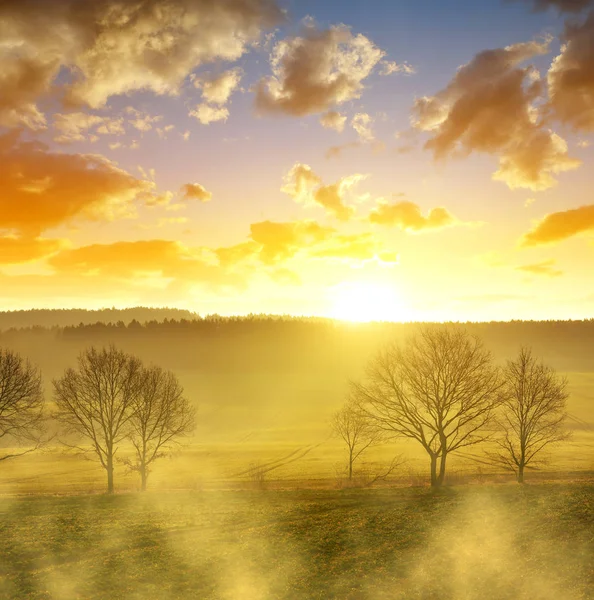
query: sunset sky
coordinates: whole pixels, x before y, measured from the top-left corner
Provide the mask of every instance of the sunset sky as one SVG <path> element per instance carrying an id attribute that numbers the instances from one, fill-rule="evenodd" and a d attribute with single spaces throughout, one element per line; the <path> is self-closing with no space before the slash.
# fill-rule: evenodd
<path id="1" fill-rule="evenodd" d="M 349 1 L 269 0 L 0 0 L 0 309 L 84 307 L 172 306 L 209 314 L 267 313 L 396 320 L 490 320 L 594 317 L 594 0 L 353 0 Z"/>

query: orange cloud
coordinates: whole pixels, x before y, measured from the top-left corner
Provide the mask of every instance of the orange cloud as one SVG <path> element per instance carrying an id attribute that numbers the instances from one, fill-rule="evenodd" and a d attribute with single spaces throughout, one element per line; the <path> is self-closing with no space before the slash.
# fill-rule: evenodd
<path id="1" fill-rule="evenodd" d="M 272 0 L 228 0 L 217 2 L 206 0 L 158 0 L 82 2 L 78 0 L 53 0 L 51 12 L 41 0 L 4 0 L 0 5 L 0 38 L 3 42 L 0 52 L 0 85 L 2 89 L 0 104 L 0 124 L 12 126 L 18 123 L 37 128 L 44 126 L 44 118 L 37 108 L 37 100 L 51 92 L 61 68 L 68 68 L 73 81 L 65 86 L 66 101 L 73 104 L 85 104 L 93 108 L 103 107 L 111 96 L 125 94 L 139 90 L 150 90 L 158 94 L 175 94 L 183 81 L 197 66 L 218 60 L 235 60 L 244 54 L 250 45 L 260 39 L 263 30 L 282 20 L 282 13 Z"/>
<path id="2" fill-rule="evenodd" d="M 370 222 L 376 224 L 390 226 L 397 226 L 404 230 L 419 232 L 434 229 L 439 229 L 456 224 L 456 219 L 445 208 L 441 207 L 434 208 L 430 210 L 427 216 L 423 216 L 420 207 L 415 203 L 408 201 L 404 201 L 392 204 L 380 201 L 377 208 L 371 210 L 369 217 Z"/>
<path id="3" fill-rule="evenodd" d="M 588 205 L 577 208 L 549 214 L 544 217 L 531 231 L 524 235 L 521 244 L 523 246 L 533 246 L 561 241 L 574 236 L 594 229 L 594 205 Z"/>
<path id="4" fill-rule="evenodd" d="M 333 235 L 334 229 L 322 226 L 314 221 L 305 220 L 293 222 L 278 222 L 266 221 L 255 223 L 250 226 L 250 238 L 260 246 L 258 253 L 260 260 L 267 264 L 272 264 L 292 257 L 303 248 L 327 239 Z"/>
<path id="5" fill-rule="evenodd" d="M 183 185 L 181 190 L 184 200 L 197 200 L 201 202 L 205 202 L 210 201 L 212 197 L 212 193 L 208 191 L 201 185 L 197 183 L 190 183 Z"/>
<path id="6" fill-rule="evenodd" d="M 96 155 L 51 153 L 42 143 L 20 141 L 18 132 L 14 131 L 0 136 L 0 180 L 3 186 L 0 196 L 0 229 L 14 230 L 34 236 L 46 229 L 69 222 L 77 217 L 92 220 L 109 220 L 121 216 L 129 216 L 134 213 L 134 201 L 138 199 L 149 201 L 155 197 L 153 182 L 137 179 L 102 156 Z"/>
<path id="7" fill-rule="evenodd" d="M 378 261 L 384 264 L 394 265 L 399 257 L 393 252 L 387 251 L 377 239 L 370 233 L 344 235 L 338 233 L 334 228 L 321 226 L 317 222 L 308 220 L 289 222 L 278 222 L 264 221 L 250 225 L 250 240 L 234 246 L 218 249 L 214 251 L 222 267 L 230 268 L 241 264 L 243 269 L 255 260 L 267 266 L 275 266 L 298 255 L 303 258 L 320 259 L 335 259 L 349 262 L 362 263 L 370 261 Z M 271 271 L 269 275 L 275 279 Z"/>
<path id="8" fill-rule="evenodd" d="M 553 132 L 544 129 L 538 120 L 539 116 L 535 101 L 542 99 L 543 87 L 538 74 L 532 67 L 519 67 L 521 63 L 535 56 L 547 54 L 550 40 L 517 44 L 501 49 L 482 51 L 469 63 L 461 67 L 447 87 L 434 96 L 421 98 L 415 102 L 415 127 L 430 133 L 431 137 L 425 146 L 439 159 L 454 155 L 458 152 L 484 152 L 499 155 L 501 166 L 492 178 L 505 182 L 511 189 L 526 188 L 536 191 L 548 189 L 556 184 L 555 174 L 577 168 L 582 162 L 568 157 L 566 142 Z"/>
<path id="9" fill-rule="evenodd" d="M 549 105 L 554 117 L 578 130 L 590 132 L 594 132 L 594 45 L 592 41 L 594 37 L 594 12 L 593 10 L 582 24 L 570 23 L 566 24 L 561 53 L 556 57 L 551 66 L 547 76 L 549 88 Z"/>
<path id="10" fill-rule="evenodd" d="M 526 272 L 535 275 L 554 277 L 561 276 L 564 272 L 555 268 L 556 261 L 554 259 L 543 261 L 543 262 L 516 267 L 516 270 Z"/>
<path id="11" fill-rule="evenodd" d="M 363 35 L 353 35 L 348 27 L 342 25 L 320 31 L 313 25 L 308 25 L 302 37 L 289 38 L 276 43 L 270 58 L 273 76 L 259 82 L 256 89 L 256 107 L 262 113 L 278 113 L 299 116 L 324 112 L 353 99 L 359 98 L 363 89 L 363 81 L 369 76 L 384 54 L 373 42 Z"/>
<path id="12" fill-rule="evenodd" d="M 79 277 L 93 285 L 95 281 L 106 280 L 115 280 L 128 283 L 133 287 L 153 287 L 161 289 L 166 286 L 174 286 L 183 288 L 196 285 L 204 285 L 216 288 L 223 287 L 237 288 L 245 286 L 245 279 L 243 275 L 225 269 L 213 262 L 209 251 L 191 249 L 178 242 L 166 240 L 154 239 L 129 242 L 118 242 L 110 244 L 96 244 L 63 251 L 49 259 L 48 264 L 55 270 L 55 277 Z"/>
<path id="13" fill-rule="evenodd" d="M 0 237 L 0 264 L 14 264 L 30 262 L 44 258 L 58 252 L 66 244 L 65 240 L 10 236 Z"/>
<path id="14" fill-rule="evenodd" d="M 354 213 L 354 208 L 345 204 L 345 195 L 359 182 L 367 177 L 362 174 L 355 174 L 342 178 L 338 182 L 328 185 L 323 185 L 320 177 L 314 173 L 310 166 L 297 162 L 284 177 L 285 184 L 280 189 L 291 196 L 294 200 L 307 206 L 318 205 L 322 207 L 330 214 L 343 221 L 349 220 Z"/>

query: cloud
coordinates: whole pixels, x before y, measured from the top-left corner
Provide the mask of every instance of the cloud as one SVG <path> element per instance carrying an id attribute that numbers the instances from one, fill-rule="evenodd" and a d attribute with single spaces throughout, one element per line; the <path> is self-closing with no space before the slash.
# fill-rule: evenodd
<path id="1" fill-rule="evenodd" d="M 345 144 L 340 145 L 332 146 L 327 150 L 325 155 L 326 159 L 339 158 L 345 150 L 357 148 L 363 145 L 359 142 L 350 142 Z"/>
<path id="2" fill-rule="evenodd" d="M 416 69 L 407 63 L 398 63 L 394 61 L 382 60 L 380 63 L 381 66 L 380 75 L 384 76 L 388 76 L 397 73 L 403 73 L 407 75 L 411 75 L 416 73 Z"/>
<path id="3" fill-rule="evenodd" d="M 310 253 L 312 257 L 337 259 L 341 260 L 362 262 L 377 259 L 386 263 L 398 263 L 398 255 L 393 252 L 388 252 L 382 249 L 379 243 L 371 233 L 361 233 L 363 234 L 336 235 L 331 238 L 318 249 L 313 249 Z"/>
<path id="4" fill-rule="evenodd" d="M 192 116 L 199 120 L 202 125 L 207 125 L 213 122 L 226 121 L 229 116 L 229 109 L 222 107 L 214 107 L 207 104 L 200 104 L 196 110 L 190 112 L 190 116 Z"/>
<path id="5" fill-rule="evenodd" d="M 571 12 L 575 13 L 585 9 L 594 5 L 594 0 L 522 0 L 531 4 L 535 10 L 545 10 L 552 7 L 556 8 L 561 12 Z"/>
<path id="6" fill-rule="evenodd" d="M 204 80 L 196 79 L 195 85 L 202 87 L 202 96 L 205 101 L 212 104 L 225 105 L 228 101 L 231 95 L 237 88 L 243 75 L 243 70 L 239 68 L 235 68 L 224 72 L 215 78 Z"/>
<path id="7" fill-rule="evenodd" d="M 354 208 L 345 204 L 345 195 L 359 182 L 368 176 L 361 174 L 355 174 L 342 178 L 334 184 L 324 185 L 321 178 L 315 174 L 309 165 L 296 163 L 284 177 L 284 184 L 280 189 L 295 200 L 308 206 L 318 205 L 324 208 L 326 212 L 343 221 L 349 220 L 354 213 Z"/>
<path id="8" fill-rule="evenodd" d="M 263 221 L 250 225 L 250 240 L 233 246 L 220 248 L 214 251 L 222 267 L 229 268 L 240 265 L 244 268 L 255 261 L 269 267 L 278 265 L 297 256 L 316 260 L 327 259 L 359 264 L 374 260 L 384 265 L 397 264 L 398 258 L 394 252 L 387 251 L 377 239 L 370 233 L 351 234 L 347 235 L 339 234 L 333 227 L 325 227 L 313 220 L 300 220 L 288 222 Z"/>
<path id="9" fill-rule="evenodd" d="M 72 112 L 74 113 L 54 114 L 53 121 L 54 128 L 60 133 L 53 139 L 58 143 L 66 143 L 90 141 L 96 141 L 98 135 L 121 135 L 125 134 L 122 117 L 119 119 L 80 112 Z M 94 132 L 94 137 L 91 132 Z"/>
<path id="10" fill-rule="evenodd" d="M 547 77 L 549 89 L 549 100 L 548 105 L 554 117 L 564 123 L 569 125 L 576 131 L 594 132 L 594 45 L 592 41 L 594 37 L 594 9 L 582 24 L 569 21 L 566 25 L 561 52 L 554 60 L 549 70 Z"/>
<path id="11" fill-rule="evenodd" d="M 423 216 L 420 207 L 415 203 L 408 201 L 399 202 L 392 204 L 383 201 L 379 201 L 377 207 L 371 210 L 369 217 L 369 221 L 374 224 L 390 226 L 396 226 L 404 230 L 416 232 L 438 229 L 454 225 L 458 221 L 445 208 L 441 207 L 434 208 L 430 210 L 427 216 Z"/>
<path id="12" fill-rule="evenodd" d="M 34 57 L 27 57 L 20 60 L 11 59 L 9 54 L 12 45 L 7 39 L 6 46 L 0 46 L 0 88 L 3 92 L 0 96 L 0 125 L 8 128 L 23 126 L 36 130 L 46 129 L 46 118 L 39 110 L 36 103 L 39 96 L 47 92 L 49 82 L 57 73 L 58 65 L 56 61 L 44 60 Z M 2 20 L 2 5 L 0 5 L 0 39 L 4 40 Z M 8 59 L 5 58 L 4 54 L 8 54 Z"/>
<path id="13" fill-rule="evenodd" d="M 273 264 L 292 257 L 302 249 L 329 238 L 334 233 L 334 229 L 321 226 L 317 222 L 308 220 L 289 222 L 273 222 L 268 220 L 252 224 L 250 228 L 250 238 L 259 245 L 258 256 L 264 264 Z"/>
<path id="14" fill-rule="evenodd" d="M 330 111 L 320 116 L 320 122 L 322 126 L 329 129 L 333 129 L 338 132 L 341 133 L 344 129 L 347 117 L 336 111 Z"/>
<path id="15" fill-rule="evenodd" d="M 57 239 L 49 239 L 29 237 L 5 236 L 0 238 L 0 264 L 6 265 L 30 262 L 44 258 L 57 252 L 66 245 L 65 240 Z"/>
<path id="16" fill-rule="evenodd" d="M 553 259 L 549 260 L 538 263 L 525 265 L 516 267 L 516 270 L 529 273 L 535 275 L 554 277 L 561 276 L 564 272 L 555 268 L 556 261 Z"/>
<path id="17" fill-rule="evenodd" d="M 548 214 L 529 232 L 522 237 L 521 245 L 527 247 L 558 242 L 574 236 L 594 229 L 594 205 L 587 205 L 574 209 Z"/>
<path id="18" fill-rule="evenodd" d="M 156 196 L 154 182 L 137 179 L 100 155 L 54 153 L 41 143 L 20 141 L 18 130 L 0 136 L 0 179 L 2 183 L 2 192 L 0 196 L 0 230 L 14 230 L 30 236 L 37 236 L 43 230 L 83 218 L 89 220 L 112 220 L 118 217 L 134 215 L 134 201 L 150 202 Z"/>
<path id="19" fill-rule="evenodd" d="M 126 113 L 133 117 L 127 122 L 134 128 L 142 132 L 146 132 L 152 129 L 154 124 L 162 120 L 164 116 L 157 115 L 153 116 L 134 108 L 130 106 L 126 108 Z"/>
<path id="20" fill-rule="evenodd" d="M 351 125 L 358 135 L 360 140 L 364 142 L 370 142 L 374 140 L 374 136 L 373 132 L 371 128 L 373 120 L 369 114 L 365 113 L 358 113 L 354 115 L 351 121 Z"/>
<path id="21" fill-rule="evenodd" d="M 460 68 L 448 86 L 434 96 L 417 99 L 414 108 L 414 126 L 432 135 L 425 146 L 439 159 L 460 153 L 483 152 L 499 155 L 500 168 L 492 178 L 505 182 L 511 189 L 525 188 L 537 191 L 548 189 L 556 184 L 555 174 L 577 168 L 581 162 L 568 156 L 567 145 L 563 139 L 540 125 L 536 101 L 542 99 L 543 87 L 538 74 L 532 67 L 519 67 L 525 60 L 548 53 L 549 39 L 541 42 L 536 41 L 514 45 L 501 49 L 483 51 L 474 57 L 472 61 Z"/>
<path id="22" fill-rule="evenodd" d="M 371 73 L 384 54 L 371 40 L 361 34 L 353 35 L 348 27 L 342 25 L 321 31 L 311 25 L 306 28 L 303 36 L 285 39 L 276 44 L 270 58 L 273 76 L 260 80 L 256 88 L 256 106 L 260 113 L 273 113 L 300 116 L 328 111 L 343 103 L 360 97 L 363 90 L 363 82 Z"/>
<path id="23" fill-rule="evenodd" d="M 263 31 L 282 20 L 282 13 L 272 0 L 139 0 L 135 2 L 108 0 L 85 2 L 78 0 L 54 0 L 49 12 L 46 0 L 4 0 L 0 5 L 0 85 L 2 92 L 0 103 L 0 122 L 7 127 L 21 124 L 35 128 L 43 127 L 44 119 L 36 102 L 52 93 L 58 85 L 57 76 L 64 67 L 72 74 L 63 89 L 66 103 L 83 104 L 95 108 L 103 108 L 110 97 L 147 89 L 158 94 L 176 94 L 182 81 L 198 66 L 215 61 L 233 61 L 242 56 L 251 44 L 259 40 Z"/>
<path id="24" fill-rule="evenodd" d="M 183 198 L 186 200 L 197 200 L 201 202 L 206 202 L 210 201 L 212 197 L 212 193 L 208 191 L 201 185 L 197 183 L 188 183 L 183 186 L 181 190 Z"/>
<path id="25" fill-rule="evenodd" d="M 167 125 L 162 128 L 156 128 L 156 131 L 160 139 L 167 139 L 167 135 L 176 127 L 170 123 L 169 125 Z"/>

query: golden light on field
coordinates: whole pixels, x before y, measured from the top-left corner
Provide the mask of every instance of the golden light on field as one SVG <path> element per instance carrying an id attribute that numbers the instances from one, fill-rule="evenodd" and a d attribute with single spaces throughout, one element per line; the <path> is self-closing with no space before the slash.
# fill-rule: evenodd
<path id="1" fill-rule="evenodd" d="M 329 316 L 336 319 L 355 322 L 384 321 L 408 321 L 407 311 L 396 289 L 391 284 L 365 281 L 347 281 L 334 286 L 332 290 L 333 303 Z"/>

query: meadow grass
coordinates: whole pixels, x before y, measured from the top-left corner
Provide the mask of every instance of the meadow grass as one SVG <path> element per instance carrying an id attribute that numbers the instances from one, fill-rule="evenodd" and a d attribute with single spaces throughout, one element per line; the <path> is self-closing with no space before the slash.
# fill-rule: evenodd
<path id="1" fill-rule="evenodd" d="M 0 597 L 42 599 L 246 599 L 472 599 L 573 599 L 594 597 L 594 485 L 573 483 L 533 485 L 480 485 L 446 488 L 436 493 L 427 488 L 398 488 L 377 490 L 193 492 L 73 496 L 6 497 L 1 499 Z"/>

